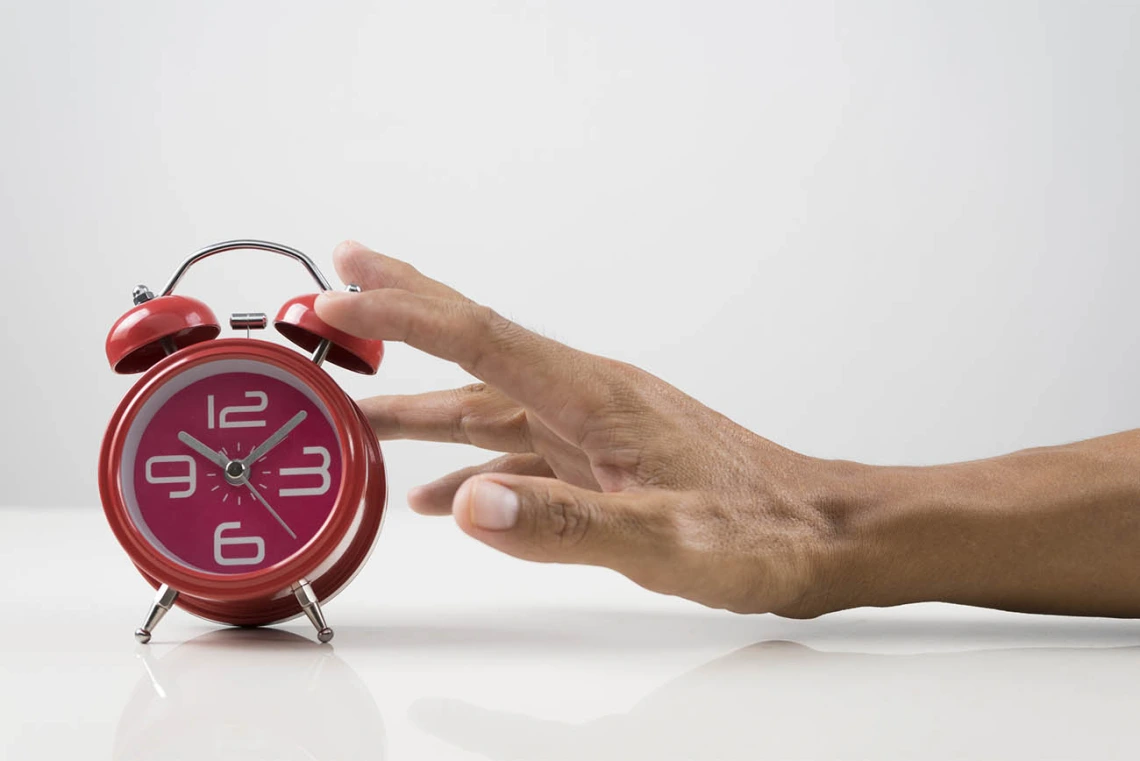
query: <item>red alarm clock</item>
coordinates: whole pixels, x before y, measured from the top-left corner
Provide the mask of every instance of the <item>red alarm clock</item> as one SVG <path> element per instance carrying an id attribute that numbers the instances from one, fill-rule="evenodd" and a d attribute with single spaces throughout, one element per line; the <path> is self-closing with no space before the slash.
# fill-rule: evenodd
<path id="1" fill-rule="evenodd" d="M 306 614 L 324 643 L 333 638 L 320 607 L 349 583 L 369 555 L 379 531 L 386 503 L 385 471 L 379 445 L 360 409 L 321 367 L 325 361 L 359 373 L 375 374 L 383 354 L 383 342 L 360 339 L 327 326 L 314 312 L 315 293 L 288 300 L 275 317 L 275 329 L 306 353 L 248 336 L 269 323 L 264 313 L 231 315 L 230 327 L 245 332 L 245 337 L 219 338 L 220 323 L 204 302 L 172 292 L 190 266 L 214 254 L 239 249 L 256 249 L 286 256 L 302 263 L 323 291 L 331 287 L 312 261 L 298 250 L 265 241 L 239 240 L 210 245 L 185 259 L 157 298 L 143 285 L 134 290 L 134 306 L 113 325 L 106 341 L 107 357 L 115 373 L 144 373 L 116 409 L 103 440 L 99 465 L 99 484 L 105 515 L 120 544 L 157 594 L 135 638 L 147 643 L 155 626 L 174 604 L 210 621 L 242 626 L 268 625 Z"/>

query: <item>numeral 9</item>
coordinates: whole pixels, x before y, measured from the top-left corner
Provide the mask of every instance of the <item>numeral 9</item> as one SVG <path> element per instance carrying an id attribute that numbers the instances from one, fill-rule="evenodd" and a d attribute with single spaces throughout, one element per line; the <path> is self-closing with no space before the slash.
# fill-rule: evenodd
<path id="1" fill-rule="evenodd" d="M 145 477 L 147 482 L 153 484 L 186 484 L 186 489 L 178 491 L 171 491 L 168 496 L 175 499 L 190 497 L 194 493 L 196 486 L 196 466 L 193 458 L 187 455 L 170 455 L 168 456 L 155 456 L 148 459 L 145 464 Z M 165 463 L 185 463 L 188 469 L 186 475 L 176 475 L 156 476 L 153 472 L 154 465 Z"/>

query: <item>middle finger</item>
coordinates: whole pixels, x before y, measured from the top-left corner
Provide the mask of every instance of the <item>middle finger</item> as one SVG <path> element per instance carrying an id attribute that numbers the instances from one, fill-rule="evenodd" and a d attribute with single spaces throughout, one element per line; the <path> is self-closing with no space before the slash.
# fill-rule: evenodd
<path id="1" fill-rule="evenodd" d="M 533 448 L 525 410 L 496 390 L 483 384 L 473 384 L 461 388 L 410 395 L 378 396 L 361 400 L 359 404 L 379 440 L 407 439 L 468 444 L 485 449 L 512 453 L 532 452 Z"/>

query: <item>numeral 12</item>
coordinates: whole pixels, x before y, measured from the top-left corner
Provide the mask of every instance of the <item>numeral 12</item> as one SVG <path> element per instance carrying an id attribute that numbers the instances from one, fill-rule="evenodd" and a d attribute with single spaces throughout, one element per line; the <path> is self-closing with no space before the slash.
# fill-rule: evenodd
<path id="1" fill-rule="evenodd" d="M 252 428 L 265 427 L 267 423 L 263 420 L 233 420 L 230 416 L 262 412 L 267 409 L 268 397 L 264 391 L 248 391 L 243 395 L 248 399 L 256 399 L 257 403 L 250 405 L 234 405 L 223 407 L 219 415 L 215 419 L 215 394 L 207 395 L 207 405 L 208 429 L 223 428 Z"/>

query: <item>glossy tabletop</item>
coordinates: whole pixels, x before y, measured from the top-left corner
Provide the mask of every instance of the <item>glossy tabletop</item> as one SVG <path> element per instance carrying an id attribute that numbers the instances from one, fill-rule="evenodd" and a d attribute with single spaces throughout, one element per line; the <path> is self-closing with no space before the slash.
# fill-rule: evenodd
<path id="1" fill-rule="evenodd" d="M 264 630 L 227 630 L 174 610 L 159 626 L 149 647 L 131 638 L 152 595 L 116 544 L 98 509 L 0 509 L 0 757 L 11 759 L 397 759 L 1134 758 L 1140 739 L 1140 622 L 1024 616 L 939 605 L 852 611 L 801 622 L 766 616 L 741 617 L 650 594 L 614 574 L 597 569 L 531 565 L 500 556 L 459 534 L 449 520 L 413 517 L 397 505 L 364 572 L 325 611 L 337 634 L 331 645 L 320 645 L 302 621 Z"/>

